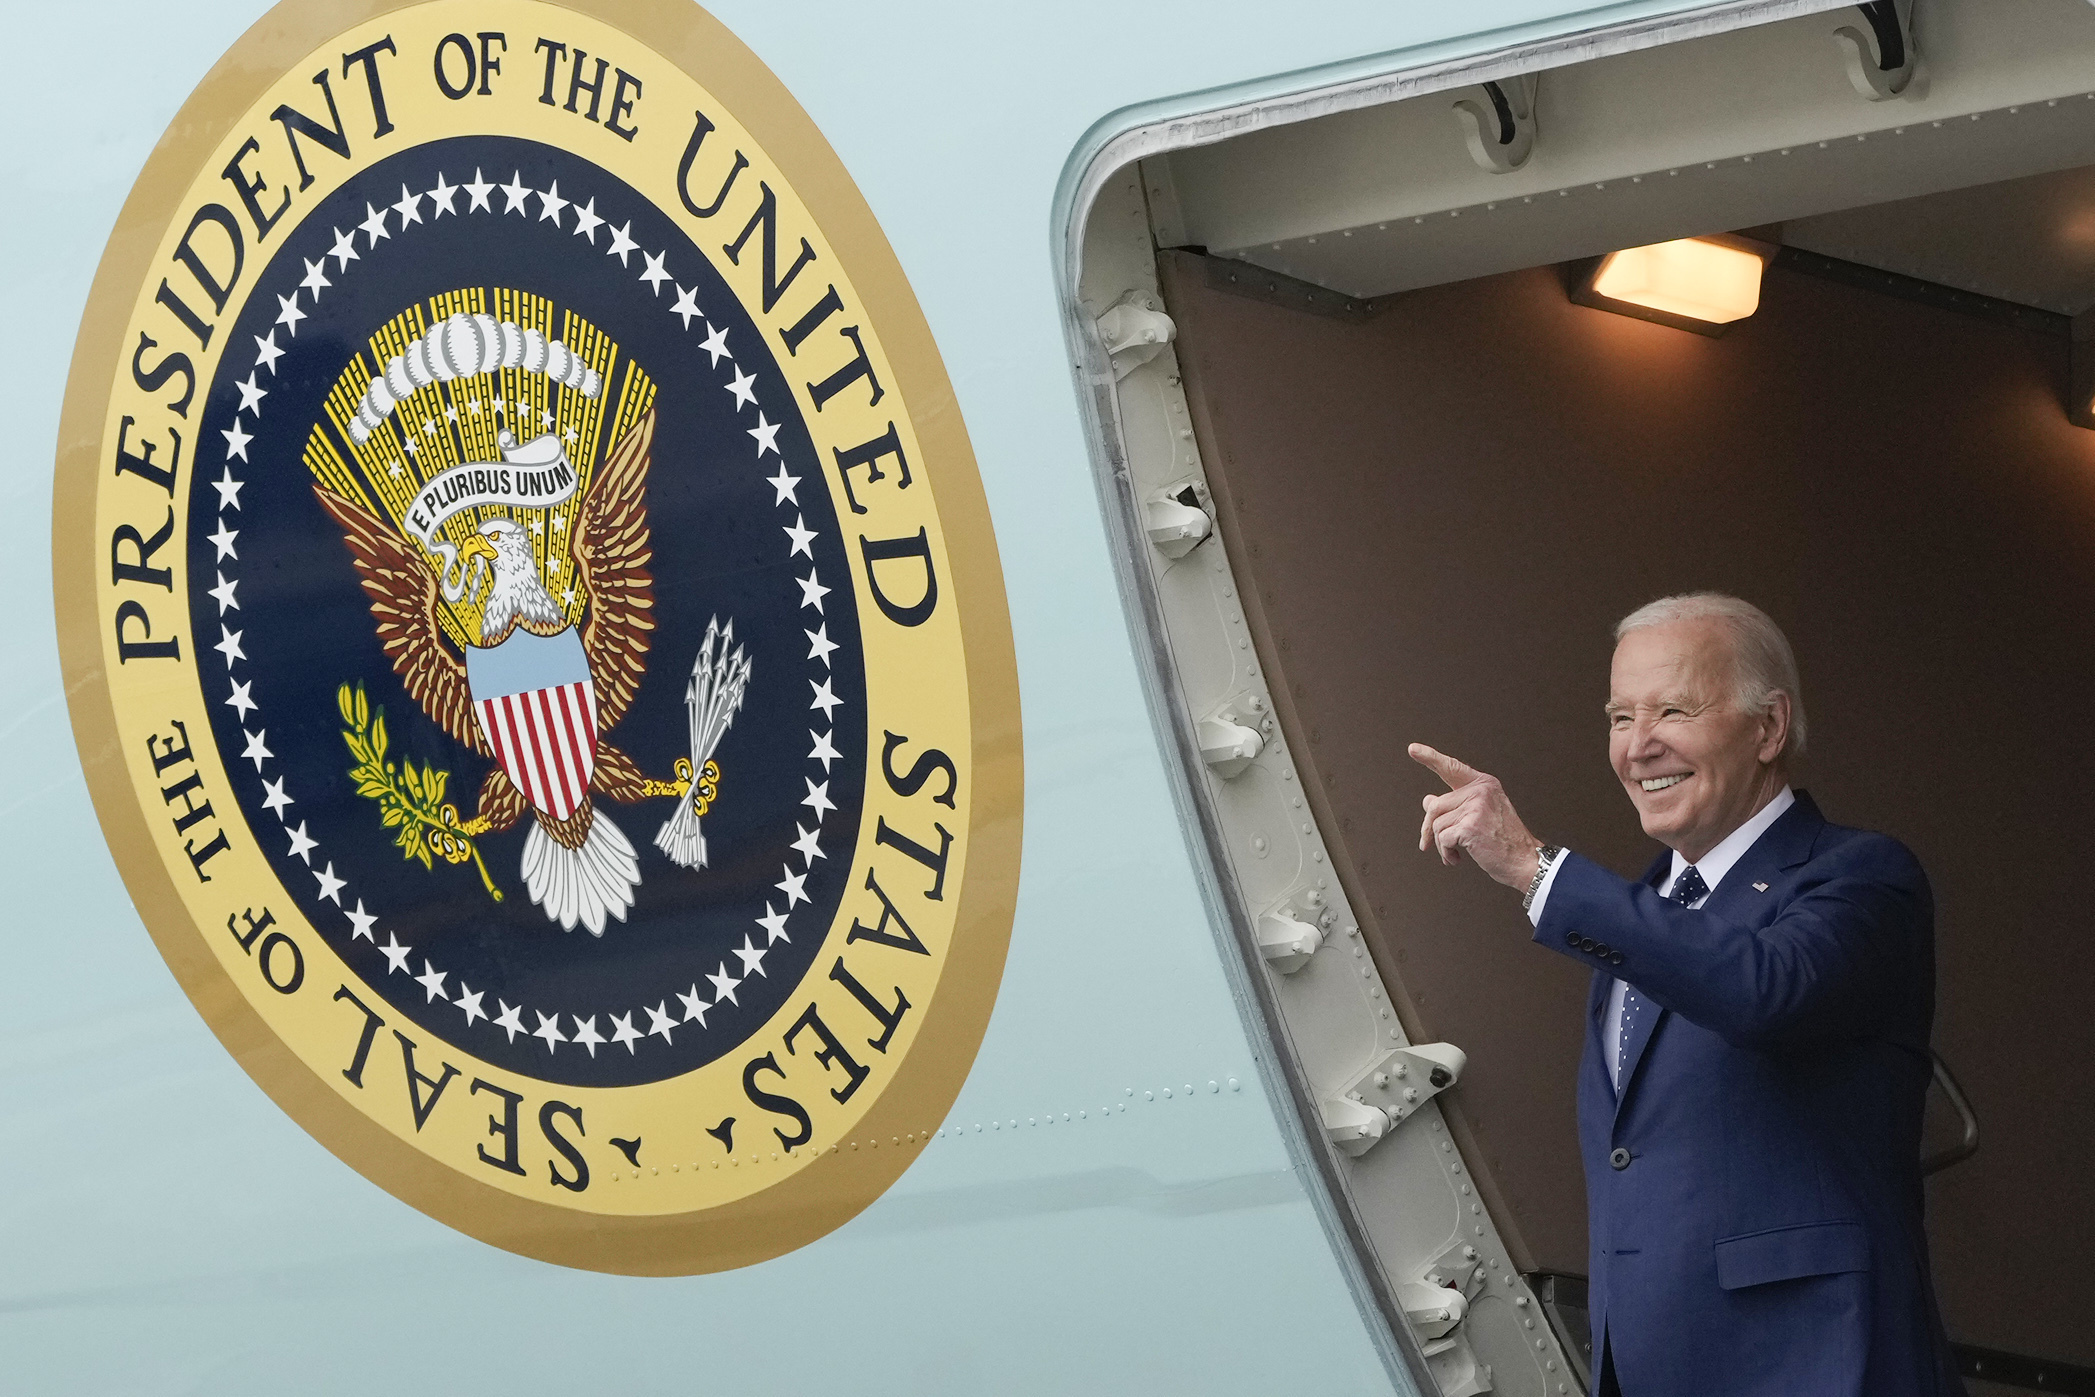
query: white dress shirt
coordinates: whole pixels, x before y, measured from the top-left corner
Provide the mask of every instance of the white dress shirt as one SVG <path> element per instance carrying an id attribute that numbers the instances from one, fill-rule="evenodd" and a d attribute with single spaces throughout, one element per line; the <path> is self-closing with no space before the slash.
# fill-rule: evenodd
<path id="1" fill-rule="evenodd" d="M 1695 866 L 1709 890 L 1690 907 L 1702 907 L 1729 871 L 1779 817 L 1795 803 L 1794 791 L 1787 785 L 1748 820 L 1718 843 Z M 1618 1087 L 1626 983 L 1618 978 L 1611 983 L 1605 1021 L 1604 1044 L 1611 1077 Z M 1531 923 L 1539 926 L 1545 903 L 1565 856 L 1560 855 L 1546 874 L 1529 909 Z M 1689 862 L 1677 849 L 1671 856 L 1671 868 L 1659 889 L 1661 896 L 1669 896 Z"/>

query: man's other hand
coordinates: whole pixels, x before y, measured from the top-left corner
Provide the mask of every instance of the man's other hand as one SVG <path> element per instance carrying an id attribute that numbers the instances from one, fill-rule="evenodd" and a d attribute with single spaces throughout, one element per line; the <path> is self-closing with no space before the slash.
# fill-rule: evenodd
<path id="1" fill-rule="evenodd" d="M 1450 788 L 1446 793 L 1424 797 L 1420 846 L 1421 852 L 1437 851 L 1444 865 L 1456 865 L 1465 851 L 1493 880 L 1525 892 L 1539 865 L 1540 844 L 1520 820 L 1498 779 L 1425 745 L 1414 743 L 1408 747 L 1409 756 L 1436 774 Z"/>

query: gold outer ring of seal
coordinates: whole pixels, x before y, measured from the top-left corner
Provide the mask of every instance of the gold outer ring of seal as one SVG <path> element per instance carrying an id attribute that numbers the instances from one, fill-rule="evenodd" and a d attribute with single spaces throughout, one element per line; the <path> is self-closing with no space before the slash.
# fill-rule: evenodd
<path id="1" fill-rule="evenodd" d="M 760 1193 L 692 1213 L 635 1217 L 577 1213 L 506 1194 L 407 1147 L 341 1097 L 274 1035 L 213 958 L 167 875 L 123 764 L 95 600 L 101 541 L 93 535 L 107 393 L 123 365 L 121 335 L 158 240 L 209 154 L 287 67 L 336 34 L 414 5 L 354 0 L 321 6 L 283 0 L 233 44 L 181 107 L 127 197 L 95 275 L 70 365 L 57 445 L 53 513 L 53 581 L 61 666 L 76 743 L 100 823 L 135 906 L 181 986 L 228 1051 L 275 1102 L 337 1157 L 408 1204 L 490 1244 L 557 1264 L 641 1276 L 721 1271 L 775 1257 L 824 1236 L 874 1202 L 911 1162 L 949 1109 L 976 1056 L 999 988 L 1016 904 L 1023 814 L 1023 753 L 1015 654 L 998 550 L 976 463 L 942 360 L 892 247 L 832 147 L 775 75 L 714 16 L 681 0 L 563 0 L 563 5 L 623 30 L 705 85 L 766 145 L 851 272 L 911 412 L 942 523 L 964 648 L 971 713 L 972 800 L 968 862 L 940 990 L 895 1078 L 853 1133 L 878 1138 L 916 1136 L 889 1149 L 833 1152 Z"/>

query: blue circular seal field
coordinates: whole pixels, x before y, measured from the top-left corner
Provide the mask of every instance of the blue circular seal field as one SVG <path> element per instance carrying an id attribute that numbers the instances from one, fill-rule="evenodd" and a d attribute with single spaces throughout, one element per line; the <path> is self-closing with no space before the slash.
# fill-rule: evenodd
<path id="1" fill-rule="evenodd" d="M 192 626 L 216 741 L 247 823 L 301 912 L 363 980 L 340 988 L 371 1010 L 509 1070 L 552 1083 L 618 1087 L 674 1078 L 732 1052 L 794 995 L 844 896 L 861 817 L 867 742 L 865 667 L 847 556 L 815 448 L 781 366 L 706 254 L 635 189 L 585 159 L 529 140 L 480 136 L 434 140 L 358 172 L 302 220 L 259 276 L 204 399 L 190 491 L 189 558 Z"/>

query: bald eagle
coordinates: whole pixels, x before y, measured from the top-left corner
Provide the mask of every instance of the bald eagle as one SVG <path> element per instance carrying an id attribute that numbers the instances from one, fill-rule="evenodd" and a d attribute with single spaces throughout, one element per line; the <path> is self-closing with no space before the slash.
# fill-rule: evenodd
<path id="1" fill-rule="evenodd" d="M 580 925 L 596 936 L 630 911 L 641 875 L 633 847 L 616 824 L 596 807 L 598 795 L 627 804 L 662 795 L 685 796 L 691 781 L 650 781 L 624 752 L 604 739 L 625 714 L 639 688 L 655 626 L 645 488 L 656 417 L 650 409 L 613 445 L 576 513 L 564 572 L 587 602 L 578 626 L 542 582 L 530 535 L 512 518 L 489 518 L 457 549 L 459 564 L 483 558 L 490 575 L 479 635 L 461 654 L 446 641 L 439 618 L 448 568 L 433 565 L 426 549 L 359 503 L 320 483 L 313 486 L 321 504 L 342 528 L 385 652 L 410 696 L 452 739 L 491 761 L 465 834 L 507 830 L 531 814 L 520 870 L 531 899 L 566 930 Z M 560 451 L 557 441 L 543 438 L 525 449 Z"/>

